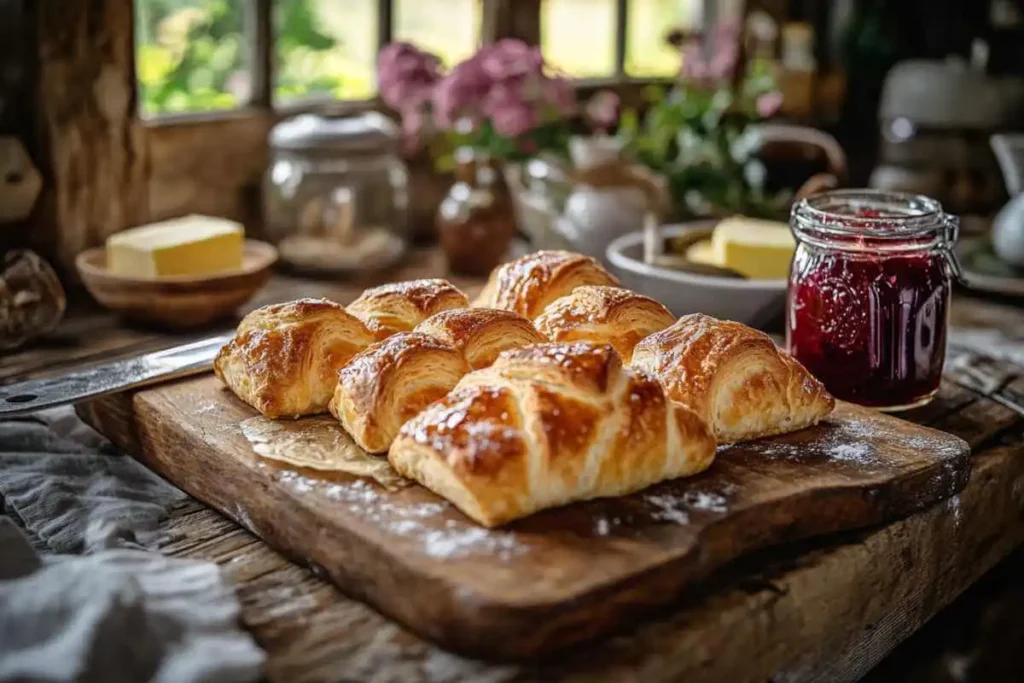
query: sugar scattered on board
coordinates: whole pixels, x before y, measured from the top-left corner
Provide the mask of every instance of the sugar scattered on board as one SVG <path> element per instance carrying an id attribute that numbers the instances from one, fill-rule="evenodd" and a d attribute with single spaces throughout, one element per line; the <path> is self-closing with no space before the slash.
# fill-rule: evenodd
<path id="1" fill-rule="evenodd" d="M 367 482 L 360 480 L 346 484 L 332 484 L 324 491 L 329 498 L 347 503 L 351 512 L 360 514 L 374 522 L 387 531 L 396 535 L 415 539 L 420 542 L 426 555 L 437 558 L 453 558 L 476 554 L 489 554 L 504 560 L 527 551 L 527 547 L 512 533 L 492 530 L 477 526 L 473 523 L 448 519 L 441 528 L 436 528 L 438 520 L 430 525 L 431 518 L 439 517 L 452 506 L 444 502 L 407 503 L 397 504 L 388 501 Z"/>

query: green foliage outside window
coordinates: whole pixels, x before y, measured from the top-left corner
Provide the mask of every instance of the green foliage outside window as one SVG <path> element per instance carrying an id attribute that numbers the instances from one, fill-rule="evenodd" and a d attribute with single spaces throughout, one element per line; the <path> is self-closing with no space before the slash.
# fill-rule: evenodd
<path id="1" fill-rule="evenodd" d="M 150 115 L 166 113 L 234 108 L 245 103 L 250 94 L 251 72 L 249 48 L 245 33 L 247 3 L 236 0 L 141 0 L 136 7 L 137 57 L 136 66 L 143 112 Z M 282 100 L 316 96 L 344 96 L 347 80 L 344 68 L 338 68 L 336 56 L 338 41 L 319 28 L 312 0 L 279 0 L 275 5 L 275 50 L 277 58 L 275 97 Z"/>

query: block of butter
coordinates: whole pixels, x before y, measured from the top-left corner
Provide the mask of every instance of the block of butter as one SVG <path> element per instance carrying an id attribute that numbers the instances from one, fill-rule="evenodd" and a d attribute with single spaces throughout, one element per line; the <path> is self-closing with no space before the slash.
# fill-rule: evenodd
<path id="1" fill-rule="evenodd" d="M 720 221 L 714 229 L 710 241 L 697 242 L 688 249 L 687 256 L 692 261 L 711 264 L 731 269 L 751 279 L 782 279 L 787 277 L 796 242 L 787 223 L 736 216 Z"/>
<path id="2" fill-rule="evenodd" d="M 244 231 L 240 224 L 226 219 L 199 215 L 191 215 L 138 227 L 112 235 L 106 242 L 107 269 L 113 274 L 143 278 L 155 278 L 167 276 L 205 275 L 242 268 Z"/>

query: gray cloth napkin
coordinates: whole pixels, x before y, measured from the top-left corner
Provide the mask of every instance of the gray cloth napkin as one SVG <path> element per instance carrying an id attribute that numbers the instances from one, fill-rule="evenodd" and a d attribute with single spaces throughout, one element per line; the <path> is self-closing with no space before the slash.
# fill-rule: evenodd
<path id="1" fill-rule="evenodd" d="M 171 505 L 185 495 L 128 457 L 117 455 L 108 444 L 67 409 L 42 413 L 29 419 L 0 422 L 0 501 L 8 517 L 0 516 L 0 681 L 82 681 L 88 683 L 202 683 L 258 680 L 265 655 L 238 625 L 239 604 L 214 563 L 168 558 L 146 549 L 160 546 L 159 526 Z"/>

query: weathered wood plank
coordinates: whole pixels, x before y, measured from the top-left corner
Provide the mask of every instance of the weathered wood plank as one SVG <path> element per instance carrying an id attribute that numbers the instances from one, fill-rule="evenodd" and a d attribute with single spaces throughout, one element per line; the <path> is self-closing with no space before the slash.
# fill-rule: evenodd
<path id="1" fill-rule="evenodd" d="M 245 623 L 270 654 L 268 674 L 272 681 L 377 680 L 430 681 L 677 681 L 853 681 L 1024 539 L 1024 445 L 998 447 L 976 455 L 971 480 L 958 498 L 872 532 L 851 534 L 811 547 L 778 549 L 741 562 L 705 585 L 696 598 L 656 620 L 630 628 L 598 644 L 530 665 L 488 665 L 446 653 L 414 636 L 362 604 L 341 596 L 306 570 L 295 567 L 260 543 L 238 546 L 230 553 L 219 552 L 215 541 L 232 523 L 194 502 L 175 515 L 167 527 L 196 541 L 171 550 L 176 555 L 217 560 L 231 579 L 239 583 Z"/>
<path id="2" fill-rule="evenodd" d="M 38 114 L 47 152 L 42 168 L 46 180 L 42 204 L 47 210 L 33 234 L 43 253 L 52 254 L 67 271 L 73 272 L 73 260 L 80 251 L 101 242 L 107 235 L 145 220 L 148 216 L 148 159 L 142 127 L 137 115 L 137 91 L 134 66 L 133 20 L 132 0 L 92 0 L 88 2 L 35 2 L 27 4 L 34 17 L 38 41 Z"/>

